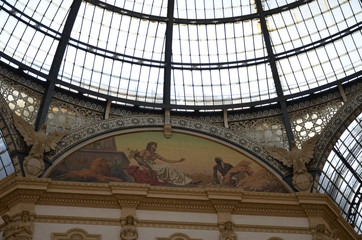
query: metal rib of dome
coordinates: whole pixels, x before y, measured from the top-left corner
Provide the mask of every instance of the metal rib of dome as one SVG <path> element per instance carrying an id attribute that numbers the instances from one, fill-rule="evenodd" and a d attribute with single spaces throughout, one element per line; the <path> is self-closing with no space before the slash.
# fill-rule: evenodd
<path id="1" fill-rule="evenodd" d="M 162 0 L 148 1 L 73 1 L 60 1 L 19 0 L 15 1 L 2 1 L 0 8 L 1 25 L 0 34 L 0 60 L 16 66 L 39 79 L 51 82 L 56 85 L 100 98 L 132 104 L 175 109 L 212 109 L 245 107 L 283 101 L 311 94 L 357 78 L 362 73 L 362 4 L 359 0 L 345 1 L 266 1 L 256 0 L 247 2 L 238 0 L 220 1 Z"/>
<path id="2" fill-rule="evenodd" d="M 330 153 L 324 166 L 323 171 L 320 177 L 317 189 L 320 192 L 329 194 L 335 201 L 342 211 L 342 214 L 358 233 L 362 233 L 362 206 L 361 202 L 362 192 L 362 112 L 347 128 L 340 137 Z"/>

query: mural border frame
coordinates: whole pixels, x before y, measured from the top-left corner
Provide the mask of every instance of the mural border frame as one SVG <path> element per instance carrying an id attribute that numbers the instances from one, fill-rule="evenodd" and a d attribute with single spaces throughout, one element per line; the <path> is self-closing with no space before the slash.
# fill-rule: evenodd
<path id="1" fill-rule="evenodd" d="M 164 120 L 163 116 L 145 115 L 137 116 L 109 119 L 77 130 L 66 135 L 59 143 L 57 149 L 51 152 L 47 156 L 47 160 L 55 166 L 62 159 L 79 149 L 91 143 L 102 139 L 120 134 L 129 132 L 150 131 L 154 130 L 163 131 Z M 196 120 L 174 117 L 171 120 L 172 128 L 174 132 L 187 132 L 207 138 L 213 138 L 219 141 L 227 144 L 250 157 L 274 173 L 274 175 L 282 180 L 287 175 L 291 174 L 291 169 L 284 166 L 279 162 L 274 160 L 263 147 L 263 146 L 243 136 L 228 129 Z M 51 171 L 50 166 L 41 176 L 45 176 Z"/>

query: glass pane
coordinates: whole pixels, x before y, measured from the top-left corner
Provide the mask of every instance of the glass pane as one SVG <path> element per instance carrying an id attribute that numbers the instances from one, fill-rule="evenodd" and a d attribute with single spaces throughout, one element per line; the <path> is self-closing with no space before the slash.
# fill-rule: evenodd
<path id="1" fill-rule="evenodd" d="M 175 9 L 174 14 L 176 18 L 189 19 L 205 19 L 226 18 L 247 15 L 251 14 L 256 12 L 256 7 L 254 1 L 250 0 L 246 1 L 238 0 L 214 0 L 210 1 L 202 0 L 197 1 L 193 0 L 175 0 Z"/>
<path id="2" fill-rule="evenodd" d="M 335 145 L 333 150 L 328 157 L 319 180 L 318 190 L 323 193 L 327 193 L 332 197 L 342 210 L 342 213 L 359 234 L 362 232 L 362 223 L 361 225 L 362 213 L 359 204 L 362 191 L 362 120 L 362 112 L 349 126 L 343 133 Z"/>
<path id="3" fill-rule="evenodd" d="M 14 173 L 14 167 L 10 157 L 8 151 L 7 145 L 6 145 L 4 137 L 1 131 L 0 132 L 0 180 L 13 173 Z"/>

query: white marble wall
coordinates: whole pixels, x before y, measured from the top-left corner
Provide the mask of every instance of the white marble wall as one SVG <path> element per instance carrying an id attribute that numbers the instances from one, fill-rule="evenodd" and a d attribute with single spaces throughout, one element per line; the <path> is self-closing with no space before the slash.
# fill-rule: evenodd
<path id="1" fill-rule="evenodd" d="M 232 221 L 236 224 L 260 225 L 269 226 L 276 226 L 297 227 L 309 227 L 309 222 L 307 218 L 295 217 L 284 217 L 264 216 L 260 216 L 240 215 L 232 215 Z"/>
<path id="2" fill-rule="evenodd" d="M 196 222 L 209 223 L 218 223 L 217 214 L 200 213 L 184 212 L 167 212 L 155 211 L 137 210 L 137 219 L 148 220 L 170 221 Z"/>
<path id="3" fill-rule="evenodd" d="M 35 214 L 38 215 L 44 215 L 65 216 L 72 216 L 85 217 L 106 218 L 120 218 L 121 216 L 121 210 L 119 209 L 94 208 L 78 207 L 55 206 L 42 205 L 36 205 L 35 208 Z"/>

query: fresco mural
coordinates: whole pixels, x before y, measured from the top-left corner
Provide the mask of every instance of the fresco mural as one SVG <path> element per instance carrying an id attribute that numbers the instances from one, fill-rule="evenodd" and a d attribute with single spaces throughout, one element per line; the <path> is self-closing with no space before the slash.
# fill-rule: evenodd
<path id="1" fill-rule="evenodd" d="M 147 132 L 141 132 L 127 133 L 97 141 L 71 154 L 54 167 L 48 176 L 54 180 L 100 182 L 107 182 L 114 181 L 123 182 L 146 183 L 153 185 L 164 186 L 191 187 L 223 187 L 240 188 L 246 191 L 289 192 L 279 179 L 264 167 L 246 155 L 234 149 L 222 144 L 199 136 L 173 132 L 172 138 L 165 138 L 162 131 L 151 131 Z"/>

